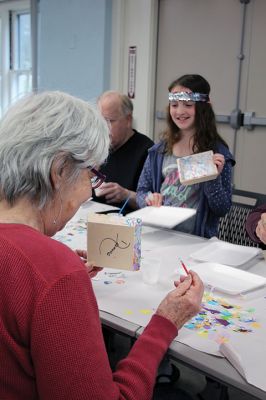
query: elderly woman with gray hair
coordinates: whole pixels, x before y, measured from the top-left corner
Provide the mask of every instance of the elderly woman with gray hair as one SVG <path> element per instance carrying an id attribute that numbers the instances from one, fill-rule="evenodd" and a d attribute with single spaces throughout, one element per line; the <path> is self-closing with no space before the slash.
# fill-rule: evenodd
<path id="1" fill-rule="evenodd" d="M 0 399 L 72 399 L 151 399 L 157 368 L 169 345 L 182 325 L 199 310 L 203 289 L 200 279 L 192 272 L 180 282 L 175 282 L 175 287 L 160 304 L 155 314 L 127 357 L 118 364 L 116 372 L 111 371 L 102 336 L 99 314 L 89 275 L 82 259 L 71 249 L 51 238 L 76 212 L 82 203 L 91 196 L 92 188 L 99 185 L 103 178 L 96 169 L 107 157 L 109 145 L 109 133 L 105 120 L 84 101 L 60 92 L 46 92 L 28 96 L 11 107 L 0 123 L 0 162 L 1 166 L 0 183 L 0 339 Z"/>

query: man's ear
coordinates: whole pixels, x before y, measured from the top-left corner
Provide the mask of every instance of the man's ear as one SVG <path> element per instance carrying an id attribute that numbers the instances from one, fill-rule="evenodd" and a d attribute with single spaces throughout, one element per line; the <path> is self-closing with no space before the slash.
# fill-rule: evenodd
<path id="1" fill-rule="evenodd" d="M 132 125 L 133 119 L 132 114 L 128 114 L 126 117 L 128 125 L 128 127 L 131 127 Z"/>

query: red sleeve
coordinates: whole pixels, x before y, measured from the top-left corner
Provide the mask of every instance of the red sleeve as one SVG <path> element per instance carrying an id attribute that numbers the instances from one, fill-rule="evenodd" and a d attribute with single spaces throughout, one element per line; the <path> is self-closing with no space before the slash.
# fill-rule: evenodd
<path id="1" fill-rule="evenodd" d="M 256 229 L 259 219 L 260 221 L 261 215 L 262 213 L 266 212 L 266 205 L 263 205 L 250 212 L 250 213 L 247 218 L 246 223 L 246 229 L 248 234 L 253 241 L 257 243 L 261 243 L 261 242 L 257 236 L 256 233 Z"/>
<path id="2" fill-rule="evenodd" d="M 169 345 L 177 333 L 176 327 L 169 321 L 157 315 L 153 316 L 147 327 L 132 349 L 128 357 L 119 363 L 117 371 L 112 375 L 103 339 L 97 306 L 90 281 L 85 271 L 78 271 L 62 278 L 46 290 L 39 302 L 33 316 L 31 339 L 32 359 L 34 364 L 38 391 L 40 399 L 49 399 L 58 400 L 69 399 L 73 400 L 78 399 L 102 399 L 128 399 L 144 400 L 151 398 L 156 371 L 161 360 Z"/>

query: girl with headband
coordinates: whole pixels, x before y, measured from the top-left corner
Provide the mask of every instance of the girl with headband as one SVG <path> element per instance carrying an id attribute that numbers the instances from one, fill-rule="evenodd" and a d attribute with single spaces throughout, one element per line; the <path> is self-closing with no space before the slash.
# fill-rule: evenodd
<path id="1" fill-rule="evenodd" d="M 162 205 L 193 208 L 197 210 L 193 217 L 177 226 L 177 230 L 209 238 L 217 235 L 218 231 L 219 218 L 225 215 L 231 207 L 231 184 L 232 167 L 236 163 L 228 148 L 227 144 L 218 133 L 215 120 L 215 115 L 209 98 L 210 90 L 210 85 L 202 76 L 194 74 L 188 74 L 182 76 L 171 83 L 168 89 L 169 93 L 169 104 L 167 110 L 167 129 L 163 132 L 161 141 L 150 149 L 139 180 L 137 191 L 137 203 L 140 208 L 147 206 L 158 206 Z M 206 151 L 213 150 L 213 160 L 217 167 L 218 175 L 216 179 L 187 186 L 181 185 L 177 164 L 178 158 Z"/>

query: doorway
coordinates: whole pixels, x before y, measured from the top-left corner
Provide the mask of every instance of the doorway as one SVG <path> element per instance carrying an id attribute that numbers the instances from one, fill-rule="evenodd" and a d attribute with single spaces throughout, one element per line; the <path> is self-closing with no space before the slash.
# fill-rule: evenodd
<path id="1" fill-rule="evenodd" d="M 158 50 L 155 107 L 156 113 L 154 126 L 155 140 L 158 141 L 159 133 L 165 128 L 165 110 L 168 100 L 168 94 L 167 87 L 174 79 L 186 73 L 197 73 L 203 75 L 211 84 L 211 100 L 216 116 L 219 131 L 228 144 L 236 159 L 237 164 L 234 170 L 234 186 L 239 189 L 266 194 L 266 180 L 264 176 L 266 169 L 266 157 L 265 153 L 266 145 L 266 81 L 265 77 L 266 65 L 266 54 L 264 41 L 266 36 L 266 26 L 265 22 L 266 4 L 265 0 L 203 0 L 199 1 L 189 0 L 159 0 L 159 17 Z"/>

